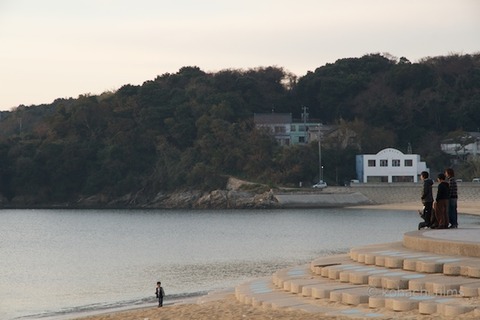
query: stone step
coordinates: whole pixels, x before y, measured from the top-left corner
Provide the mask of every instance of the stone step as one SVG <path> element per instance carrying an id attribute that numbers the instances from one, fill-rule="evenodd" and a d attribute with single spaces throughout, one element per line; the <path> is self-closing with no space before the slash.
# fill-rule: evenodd
<path id="1" fill-rule="evenodd" d="M 471 297 L 478 296 L 480 293 L 478 289 L 479 280 L 472 278 L 447 276 L 443 274 L 429 274 L 409 271 L 401 269 L 392 269 L 369 266 L 354 262 L 345 264 L 324 266 L 321 271 L 321 276 L 333 280 L 337 280 L 343 283 L 348 283 L 356 285 L 369 285 L 369 287 L 402 290 L 409 290 L 415 292 L 425 292 L 429 294 L 444 295 L 463 295 Z M 313 276 L 303 273 L 303 285 L 314 283 Z M 299 294 L 301 287 L 297 287 L 294 292 Z M 289 281 L 283 289 L 289 290 Z M 278 277 L 283 276 L 279 273 Z M 278 278 L 277 281 L 282 281 Z"/>
<path id="2" fill-rule="evenodd" d="M 363 308 L 359 308 L 354 311 L 347 306 L 334 306 L 334 307 L 319 303 L 320 300 L 305 297 L 299 294 L 293 294 L 282 289 L 277 288 L 273 283 L 271 278 L 262 278 L 244 283 L 235 288 L 235 296 L 239 302 L 266 309 L 278 309 L 283 308 L 289 310 L 300 310 L 304 312 L 315 314 L 334 315 L 340 315 L 351 318 L 361 318 L 361 319 L 373 317 L 382 319 L 389 319 L 381 313 L 370 310 L 367 305 Z M 330 280 L 324 280 L 334 287 Z M 301 279 L 291 280 L 294 281 L 300 281 Z M 344 287 L 344 284 L 339 285 Z"/>
<path id="3" fill-rule="evenodd" d="M 446 303 L 445 296 L 452 296 L 456 304 L 463 307 L 459 308 L 467 312 L 472 308 L 465 308 L 459 303 L 466 297 L 478 297 L 480 285 L 478 279 L 462 277 L 453 277 L 442 274 L 428 274 L 412 272 L 401 269 L 391 269 L 364 265 L 356 262 L 344 264 L 322 264 L 323 262 L 337 259 L 337 262 L 350 262 L 340 257 L 328 257 L 327 260 L 320 258 L 313 261 L 317 266 L 320 264 L 325 265 L 321 271 L 323 277 L 307 271 L 307 266 L 281 270 L 275 274 L 276 289 L 317 299 L 325 299 L 331 302 L 336 302 L 348 305 L 359 305 L 366 304 L 371 308 L 385 308 L 392 311 L 403 311 L 418 310 L 420 302 L 426 301 L 432 304 Z M 443 299 L 437 299 L 441 295 Z"/>
<path id="4" fill-rule="evenodd" d="M 480 242 L 478 237 L 480 230 L 480 226 L 471 224 L 473 225 L 465 225 L 457 229 L 446 229 L 430 230 L 432 229 L 404 233 L 402 244 L 407 248 L 418 251 L 425 251 L 441 255 L 457 255 L 465 257 L 473 257 L 480 258 Z"/>
<path id="5" fill-rule="evenodd" d="M 354 248 L 350 249 L 350 256 L 352 260 L 363 264 L 395 269 L 401 269 L 424 273 L 443 273 L 447 275 L 464 276 L 474 278 L 480 278 L 480 258 L 446 255 L 437 255 L 433 253 L 422 251 L 417 251 L 405 248 L 398 242 L 393 244 L 389 244 L 366 246 Z"/>
<path id="6" fill-rule="evenodd" d="M 480 317 L 480 253 L 480 242 L 473 238 L 480 230 L 480 227 L 474 230 L 458 231 L 452 233 L 448 230 L 409 233 L 402 242 L 364 246 L 351 249 L 348 254 L 320 257 L 306 265 L 278 270 L 269 278 L 263 278 L 238 286 L 235 291 L 238 301 L 260 307 L 272 309 L 281 308 L 320 314 L 327 316 L 338 316 L 363 319 L 372 318 L 388 319 L 402 317 L 401 312 L 408 312 L 405 316 L 430 315 L 434 318 L 442 317 L 475 319 Z M 431 247 L 441 242 L 429 240 L 441 237 L 451 242 L 446 250 Z M 425 238 L 422 243 L 416 247 L 415 238 Z M 451 252 L 459 252 L 457 256 Z"/>
<path id="7" fill-rule="evenodd" d="M 301 310 L 312 313 L 319 313 L 327 315 L 341 315 L 353 318 L 367 318 L 371 317 L 388 318 L 381 310 L 396 312 L 416 311 L 420 314 L 438 315 L 450 317 L 471 312 L 475 314 L 480 314 L 480 308 L 477 300 L 470 301 L 461 295 L 449 296 L 435 295 L 426 291 L 427 283 L 420 292 L 406 290 L 377 288 L 366 285 L 355 285 L 317 276 L 310 272 L 306 273 L 308 266 L 279 270 L 276 274 L 276 279 L 278 286 L 273 283 L 273 276 L 255 280 L 236 287 L 235 294 L 240 302 L 267 309 L 285 308 L 291 310 Z M 480 282 L 475 279 L 463 278 L 467 282 L 462 287 L 468 287 L 479 292 Z M 454 278 L 439 274 L 425 276 L 431 278 L 429 283 L 439 283 L 433 279 L 449 279 L 453 282 Z M 334 303 L 335 307 L 315 302 L 321 300 Z M 338 307 L 338 302 L 346 307 L 355 305 L 356 309 L 344 309 Z M 446 281 L 445 286 L 450 284 Z"/>

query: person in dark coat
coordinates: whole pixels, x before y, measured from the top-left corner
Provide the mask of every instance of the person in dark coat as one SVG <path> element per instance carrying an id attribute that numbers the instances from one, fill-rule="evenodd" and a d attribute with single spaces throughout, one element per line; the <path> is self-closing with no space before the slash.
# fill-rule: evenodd
<path id="1" fill-rule="evenodd" d="M 443 229 L 448 228 L 449 221 L 448 218 L 448 204 L 450 196 L 449 195 L 449 184 L 445 181 L 446 177 L 444 173 L 439 173 L 437 179 L 439 183 L 437 190 L 437 194 L 434 205 L 435 214 L 436 222 L 437 223 L 433 228 Z"/>
<path id="2" fill-rule="evenodd" d="M 156 293 L 155 293 L 157 298 L 159 302 L 158 307 L 162 307 L 163 305 L 163 300 L 165 293 L 163 287 L 161 286 L 161 282 L 157 282 Z"/>
<path id="3" fill-rule="evenodd" d="M 424 220 L 424 222 L 419 223 L 418 229 L 420 229 L 431 226 L 434 219 L 432 215 L 432 211 L 434 199 L 433 198 L 432 187 L 434 183 L 432 179 L 429 178 L 429 173 L 426 171 L 422 171 L 420 177 L 423 182 L 423 186 L 421 195 L 421 199 L 423 206 L 423 211 L 420 215 Z"/>
<path id="4" fill-rule="evenodd" d="M 449 228 L 458 228 L 457 214 L 457 210 L 458 190 L 457 183 L 455 177 L 454 170 L 451 168 L 447 168 L 445 171 L 446 178 L 448 179 L 449 189 L 449 196 L 448 215 L 450 224 Z"/>

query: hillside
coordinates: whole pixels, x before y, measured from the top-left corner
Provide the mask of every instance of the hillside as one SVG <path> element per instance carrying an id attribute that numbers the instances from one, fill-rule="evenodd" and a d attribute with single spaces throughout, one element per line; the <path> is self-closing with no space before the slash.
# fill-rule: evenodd
<path id="1" fill-rule="evenodd" d="M 344 149 L 338 141 L 325 141 L 322 159 L 326 169 L 325 178 L 330 185 L 340 184 L 354 176 L 354 154 L 375 152 L 385 147 L 393 147 L 405 152 L 409 144 L 435 171 L 453 164 L 466 177 L 480 174 L 480 166 L 476 159 L 451 159 L 440 151 L 440 140 L 465 131 L 478 131 L 480 120 L 480 55 L 455 55 L 443 57 L 426 58 L 417 63 L 378 54 L 370 54 L 362 57 L 341 59 L 298 78 L 279 67 L 269 67 L 246 70 L 224 70 L 209 74 L 196 67 L 184 67 L 174 74 L 163 74 L 138 86 L 125 85 L 116 91 L 95 95 L 85 94 L 77 98 L 59 99 L 48 105 L 20 106 L 10 112 L 0 112 L 0 191 L 2 203 L 38 206 L 44 204 L 73 203 L 93 196 L 114 199 L 133 194 L 137 197 L 153 198 L 160 193 L 190 190 L 208 191 L 225 188 L 227 177 L 233 176 L 275 187 L 314 182 L 318 169 L 318 153 L 316 145 L 281 148 L 268 136 L 254 128 L 252 118 L 254 112 L 288 112 L 299 118 L 302 106 L 309 106 L 310 117 L 356 131 L 356 140 Z"/>

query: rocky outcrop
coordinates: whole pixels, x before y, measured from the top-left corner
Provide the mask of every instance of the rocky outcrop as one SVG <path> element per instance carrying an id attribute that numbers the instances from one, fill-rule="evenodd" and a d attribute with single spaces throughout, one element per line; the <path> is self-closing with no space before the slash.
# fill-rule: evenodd
<path id="1" fill-rule="evenodd" d="M 189 190 L 166 193 L 161 192 L 149 198 L 139 193 L 134 194 L 130 193 L 118 198 L 110 199 L 104 195 L 98 195 L 82 198 L 74 205 L 78 207 L 89 208 L 99 207 L 112 208 L 149 208 L 172 209 L 241 209 L 264 208 L 275 208 L 279 206 L 278 202 L 272 190 L 265 192 L 259 193 L 251 191 L 244 191 L 230 187 L 229 190 L 214 190 L 210 192 L 204 192 L 196 190 Z"/>

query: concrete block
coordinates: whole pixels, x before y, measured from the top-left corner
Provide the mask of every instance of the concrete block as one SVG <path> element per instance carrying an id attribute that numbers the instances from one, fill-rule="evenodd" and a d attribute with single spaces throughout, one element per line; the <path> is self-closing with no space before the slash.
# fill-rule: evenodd
<path id="1" fill-rule="evenodd" d="M 342 302 L 342 290 L 334 290 L 330 292 L 329 299 L 332 302 Z"/>
<path id="2" fill-rule="evenodd" d="M 370 308 L 384 308 L 385 306 L 385 297 L 382 295 L 377 295 L 375 296 L 370 296 L 369 299 L 368 303 Z"/>
<path id="3" fill-rule="evenodd" d="M 403 268 L 403 264 L 404 258 L 401 256 L 386 256 L 384 260 L 384 267 L 395 269 L 399 269 Z"/>
<path id="4" fill-rule="evenodd" d="M 420 314 L 429 315 L 437 313 L 437 303 L 434 301 L 420 301 L 419 304 L 418 309 Z"/>
<path id="5" fill-rule="evenodd" d="M 470 305 L 449 304 L 448 304 L 446 305 L 445 305 L 441 314 L 446 317 L 452 317 L 460 315 L 469 312 L 473 311 L 475 308 L 474 306 Z"/>
<path id="6" fill-rule="evenodd" d="M 408 290 L 415 292 L 420 292 L 424 293 L 431 292 L 432 288 L 431 284 L 433 280 L 434 281 L 438 281 L 436 280 L 441 279 L 446 276 L 440 275 L 426 275 L 425 277 L 414 279 L 410 279 L 408 285 Z"/>
<path id="7" fill-rule="evenodd" d="M 442 272 L 444 273 L 442 274 L 453 276 L 459 276 L 460 274 L 461 268 L 461 264 L 459 263 L 446 263 L 448 264 L 444 264 Z"/>
<path id="8" fill-rule="evenodd" d="M 442 273 L 443 271 L 443 263 L 439 262 L 436 260 L 431 261 L 425 260 L 427 261 L 418 261 L 417 264 L 417 272 L 430 273 Z"/>
<path id="9" fill-rule="evenodd" d="M 367 287 L 362 287 L 358 288 L 342 290 L 342 293 L 341 302 L 345 304 L 352 305 L 357 305 L 367 303 L 369 302 L 369 292 Z"/>
<path id="10" fill-rule="evenodd" d="M 403 267 L 401 267 L 405 270 L 412 271 L 416 271 L 416 264 L 418 260 L 416 259 L 405 259 L 403 262 Z"/>
<path id="11" fill-rule="evenodd" d="M 460 285 L 460 289 L 459 289 L 461 297 L 476 297 L 480 296 L 480 281 L 476 282 L 474 282 Z"/>
<path id="12" fill-rule="evenodd" d="M 302 293 L 302 290 L 304 286 L 310 285 L 318 283 L 318 279 L 293 279 L 295 280 L 291 280 L 284 283 L 284 288 L 286 291 L 290 291 L 291 293 L 295 293 L 297 294 Z M 286 286 L 287 282 L 289 284 L 287 290 Z"/>
<path id="13" fill-rule="evenodd" d="M 448 296 L 457 295 L 461 296 L 460 286 L 466 284 L 473 283 L 472 279 L 460 277 L 449 277 L 445 276 L 435 280 L 427 282 L 426 289 L 430 292 L 434 294 L 441 295 L 446 295 Z"/>
<path id="14" fill-rule="evenodd" d="M 468 266 L 467 269 L 467 273 L 468 277 L 476 278 L 480 278 L 480 263 L 479 261 L 479 265 L 475 266 Z"/>
<path id="15" fill-rule="evenodd" d="M 367 265 L 375 265 L 376 259 L 376 255 L 371 253 L 367 253 L 365 254 L 364 263 Z"/>
<path id="16" fill-rule="evenodd" d="M 346 284 L 338 283 L 333 282 L 333 283 L 324 284 L 312 285 L 311 288 L 312 297 L 316 299 L 329 299 L 330 297 L 330 293 L 334 291 L 345 289 L 355 288 L 356 286 Z"/>

